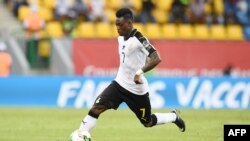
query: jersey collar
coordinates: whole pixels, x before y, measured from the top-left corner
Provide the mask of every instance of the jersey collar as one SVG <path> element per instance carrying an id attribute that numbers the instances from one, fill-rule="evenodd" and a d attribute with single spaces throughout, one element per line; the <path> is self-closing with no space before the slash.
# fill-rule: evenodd
<path id="1" fill-rule="evenodd" d="M 134 36 L 137 31 L 138 30 L 134 28 L 133 30 L 132 28 L 132 30 L 128 36 L 124 36 L 124 40 L 128 40 L 129 38 Z"/>

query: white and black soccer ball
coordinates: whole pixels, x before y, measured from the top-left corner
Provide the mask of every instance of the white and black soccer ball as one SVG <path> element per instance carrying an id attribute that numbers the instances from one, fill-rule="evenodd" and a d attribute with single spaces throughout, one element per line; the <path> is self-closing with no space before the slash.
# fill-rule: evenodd
<path id="1" fill-rule="evenodd" d="M 91 136 L 89 132 L 80 130 L 78 129 L 77 129 L 73 131 L 70 136 L 70 140 L 68 141 L 91 141 Z"/>

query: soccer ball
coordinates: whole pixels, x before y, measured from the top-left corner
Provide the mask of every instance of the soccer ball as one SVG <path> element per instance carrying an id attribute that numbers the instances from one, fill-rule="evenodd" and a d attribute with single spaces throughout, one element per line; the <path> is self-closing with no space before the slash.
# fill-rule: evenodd
<path id="1" fill-rule="evenodd" d="M 73 131 L 70 136 L 70 140 L 68 141 L 91 141 L 91 136 L 89 132 L 80 130 L 81 129 L 77 129 Z"/>

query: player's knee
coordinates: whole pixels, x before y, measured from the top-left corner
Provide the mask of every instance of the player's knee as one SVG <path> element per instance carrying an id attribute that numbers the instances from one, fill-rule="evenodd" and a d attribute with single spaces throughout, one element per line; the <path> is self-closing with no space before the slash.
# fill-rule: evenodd
<path id="1" fill-rule="evenodd" d="M 152 113 L 151 118 L 149 122 L 143 122 L 141 123 L 145 126 L 143 127 L 147 127 L 146 128 L 155 126 L 157 122 L 157 117 L 153 114 Z"/>
<path id="2" fill-rule="evenodd" d="M 98 118 L 100 114 L 107 110 L 106 106 L 102 105 L 97 105 L 99 106 L 93 106 L 90 110 L 88 114 L 93 117 Z"/>

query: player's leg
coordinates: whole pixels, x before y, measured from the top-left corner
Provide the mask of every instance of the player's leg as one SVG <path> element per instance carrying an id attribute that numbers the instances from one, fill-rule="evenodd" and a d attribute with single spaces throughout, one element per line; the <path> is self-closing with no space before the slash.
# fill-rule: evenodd
<path id="1" fill-rule="evenodd" d="M 157 125 L 168 123 L 175 123 L 177 125 L 181 132 L 184 132 L 185 130 L 185 123 L 181 117 L 180 118 L 180 114 L 178 110 L 174 109 L 169 113 L 153 113 L 156 115 L 157 119 Z"/>
<path id="2" fill-rule="evenodd" d="M 156 115 L 152 114 L 151 113 L 151 105 L 149 99 L 149 95 L 148 93 L 144 95 L 136 95 L 132 93 L 128 92 L 125 95 L 124 101 L 125 101 L 128 106 L 135 114 L 142 124 L 146 127 L 151 127 L 157 124 L 157 119 Z"/>
<path id="3" fill-rule="evenodd" d="M 96 99 L 92 107 L 89 111 L 88 113 L 82 121 L 80 127 L 80 129 L 84 131 L 88 131 L 89 132 L 96 124 L 98 117 L 105 111 L 112 108 L 115 109 L 117 109 L 122 101 L 121 100 L 118 96 L 117 93 L 119 93 L 117 90 L 116 85 L 113 81 Z"/>
<path id="4" fill-rule="evenodd" d="M 101 113 L 102 113 L 108 109 L 105 105 L 96 105 L 94 104 L 91 109 L 90 109 L 88 113 L 82 121 L 80 127 L 81 130 L 86 131 L 90 131 L 96 124 L 97 120 Z"/>
<path id="5" fill-rule="evenodd" d="M 152 126 L 164 124 L 169 123 L 175 123 L 180 129 L 183 133 L 185 130 L 185 124 L 183 120 L 181 118 L 178 111 L 174 109 L 172 112 L 168 113 L 157 113 L 151 114 L 151 106 L 149 98 L 149 94 L 142 95 L 142 96 L 130 94 L 127 98 L 126 102 L 130 108 L 136 115 L 137 117 L 140 121 L 145 127 L 152 127 Z"/>
<path id="6" fill-rule="evenodd" d="M 176 116 L 176 120 L 172 123 L 175 123 L 179 128 L 181 132 L 183 132 L 187 129 L 186 128 L 184 120 L 180 117 L 180 112 L 178 110 L 174 109 L 173 108 L 172 113 L 175 113 L 177 117 Z"/>

